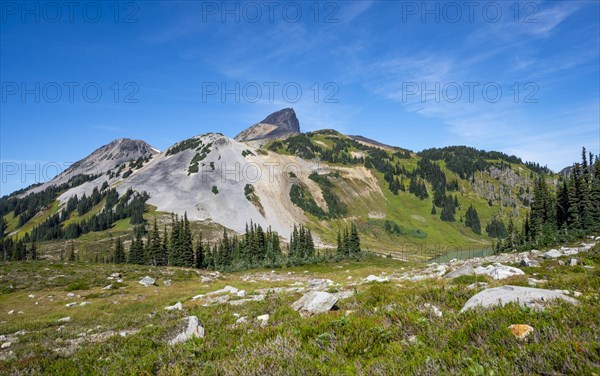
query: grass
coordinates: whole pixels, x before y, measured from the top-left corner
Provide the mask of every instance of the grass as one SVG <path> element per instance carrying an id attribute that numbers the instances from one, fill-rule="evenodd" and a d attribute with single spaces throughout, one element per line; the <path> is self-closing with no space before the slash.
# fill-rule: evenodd
<path id="1" fill-rule="evenodd" d="M 600 310 L 600 247 L 581 257 L 594 268 L 560 266 L 556 260 L 543 261 L 542 268 L 524 268 L 527 274 L 504 281 L 485 280 L 493 286 L 504 284 L 525 284 L 528 276 L 547 279 L 547 287 L 582 292 L 579 305 L 555 303 L 538 312 L 514 305 L 459 314 L 460 308 L 476 292 L 466 289 L 475 277 L 461 277 L 454 280 L 427 280 L 414 283 L 404 281 L 356 285 L 356 296 L 338 302 L 339 310 L 308 318 L 301 318 L 289 305 L 301 295 L 268 295 L 264 301 L 247 303 L 240 306 L 221 305 L 205 307 L 189 299 L 194 295 L 216 290 L 228 285 L 247 290 L 250 296 L 259 288 L 290 285 L 290 281 L 268 282 L 259 277 L 272 271 L 258 270 L 229 274 L 209 284 L 200 282 L 201 275 L 194 270 L 125 265 L 106 265 L 81 263 L 25 262 L 0 265 L 0 286 L 14 286 L 3 289 L 0 298 L 1 314 L 0 335 L 10 335 L 22 329 L 27 333 L 16 337 L 10 349 L 0 352 L 0 369 L 9 374 L 192 374 L 248 375 L 281 374 L 479 374 L 483 375 L 544 374 L 598 374 L 600 370 L 600 321 L 597 314 Z M 360 262 L 349 261 L 276 270 L 275 275 L 329 278 L 342 285 L 333 288 L 344 289 L 350 275 L 356 281 L 370 274 L 399 272 L 415 265 L 382 258 L 369 258 Z M 180 319 L 188 315 L 197 315 L 206 330 L 206 338 L 191 340 L 181 345 L 169 346 L 167 342 L 180 326 Z M 529 324 L 536 329 L 525 341 L 514 339 L 507 326 L 516 323 Z M 106 279 L 113 272 L 121 272 L 125 283 L 107 291 L 101 288 L 114 282 Z M 145 288 L 136 282 L 146 274 L 157 279 L 157 286 Z M 87 284 L 88 290 L 74 290 L 75 296 L 68 299 L 65 290 L 81 282 Z M 164 307 L 179 301 L 183 303 L 185 311 L 164 311 Z M 268 324 L 262 328 L 254 318 L 265 313 L 271 315 Z M 91 305 L 68 308 L 64 305 L 71 301 L 89 301 Z M 442 318 L 435 315 L 424 304 L 433 304 L 443 312 Z M 236 325 L 237 315 L 248 317 L 248 324 Z M 58 319 L 70 316 L 70 322 L 58 323 Z M 165 279 L 173 281 L 171 286 L 164 286 Z M 128 330 L 127 336 L 113 335 Z M 16 310 L 12 316 L 5 313 L 10 309 Z M 257 282 L 248 282 L 247 274 Z"/>

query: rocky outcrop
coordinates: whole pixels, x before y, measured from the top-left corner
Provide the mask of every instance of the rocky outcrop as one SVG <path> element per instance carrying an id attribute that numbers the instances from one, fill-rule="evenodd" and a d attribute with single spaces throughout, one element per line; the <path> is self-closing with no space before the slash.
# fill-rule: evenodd
<path id="1" fill-rule="evenodd" d="M 332 294 L 321 291 L 311 291 L 295 302 L 291 305 L 292 309 L 296 310 L 303 316 L 309 316 L 326 312 L 332 310 L 339 299 Z"/>
<path id="2" fill-rule="evenodd" d="M 449 279 L 453 279 L 462 276 L 467 275 L 471 275 L 475 274 L 475 271 L 472 265 L 468 264 L 465 264 L 459 268 L 445 275 L 444 278 Z"/>
<path id="3" fill-rule="evenodd" d="M 504 265 L 497 263 L 497 264 L 484 267 L 481 266 L 474 269 L 475 273 L 479 275 L 487 275 L 491 277 L 495 280 L 500 280 L 509 278 L 513 276 L 526 274 L 521 270 L 517 268 Z"/>
<path id="4" fill-rule="evenodd" d="M 196 316 L 188 316 L 182 320 L 186 324 L 185 328 L 172 339 L 169 342 L 170 345 L 174 345 L 180 343 L 185 342 L 194 337 L 199 338 L 204 338 L 205 332 L 203 327 Z"/>
<path id="5" fill-rule="evenodd" d="M 496 306 L 503 306 L 510 303 L 517 303 L 522 306 L 526 306 L 532 308 L 538 308 L 541 302 L 545 302 L 558 299 L 577 305 L 577 300 L 565 295 L 563 291 L 542 289 L 517 286 L 506 285 L 500 287 L 492 288 L 481 291 L 469 299 L 462 308 L 460 312 L 464 312 L 479 307 L 488 308 Z"/>
<path id="6" fill-rule="evenodd" d="M 138 282 L 145 287 L 148 287 L 154 285 L 156 281 L 155 280 L 155 279 L 148 276 L 147 276 L 143 278 Z"/>
<path id="7" fill-rule="evenodd" d="M 236 136 L 235 140 L 240 142 L 247 141 L 271 138 L 280 138 L 294 134 L 300 133 L 300 129 L 299 122 L 293 109 L 291 108 L 285 108 L 270 115 L 260 122 L 243 131 Z"/>

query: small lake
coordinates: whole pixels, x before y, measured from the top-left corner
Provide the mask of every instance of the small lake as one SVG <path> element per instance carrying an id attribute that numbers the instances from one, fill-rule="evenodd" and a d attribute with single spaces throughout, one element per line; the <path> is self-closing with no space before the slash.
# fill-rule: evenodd
<path id="1" fill-rule="evenodd" d="M 450 251 L 442 255 L 434 257 L 427 262 L 443 263 L 447 262 L 453 259 L 457 259 L 464 260 L 476 257 L 482 257 L 489 256 L 494 254 L 494 250 L 491 248 L 486 248 L 482 249 L 468 249 L 462 250 Z"/>

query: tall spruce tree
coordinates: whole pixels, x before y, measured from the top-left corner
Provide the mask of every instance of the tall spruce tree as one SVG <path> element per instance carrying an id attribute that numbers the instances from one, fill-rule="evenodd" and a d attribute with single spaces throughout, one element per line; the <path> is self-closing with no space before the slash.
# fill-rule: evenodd
<path id="1" fill-rule="evenodd" d="M 474 233 L 481 235 L 481 224 L 476 209 L 471 205 L 467 210 L 465 218 L 465 225 L 470 228 L 471 228 Z"/>
<path id="2" fill-rule="evenodd" d="M 117 264 L 125 263 L 126 261 L 126 257 L 122 240 L 120 237 L 116 239 L 115 244 L 115 249 L 113 257 L 113 262 Z"/>
<path id="3" fill-rule="evenodd" d="M 203 241 L 202 237 L 202 233 L 200 233 L 197 242 L 195 252 L 195 267 L 198 268 L 204 268 L 206 267 L 205 262 L 205 254 Z"/>
<path id="4" fill-rule="evenodd" d="M 160 266 L 165 265 L 165 261 L 162 256 L 162 244 L 158 227 L 157 220 L 155 217 L 152 229 L 149 232 L 147 243 L 148 254 L 147 255 L 147 262 L 151 265 L 156 266 Z"/>
<path id="5" fill-rule="evenodd" d="M 181 260 L 182 266 L 190 267 L 194 267 L 195 263 L 194 258 L 193 239 L 191 231 L 190 224 L 187 217 L 187 212 L 184 216 L 183 223 L 182 232 L 180 233 L 181 239 Z"/>

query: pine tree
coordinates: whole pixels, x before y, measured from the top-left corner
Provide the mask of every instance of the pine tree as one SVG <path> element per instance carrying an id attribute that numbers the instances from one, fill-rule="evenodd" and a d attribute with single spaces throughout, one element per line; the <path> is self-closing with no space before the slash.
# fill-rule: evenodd
<path id="1" fill-rule="evenodd" d="M 593 220 L 596 228 L 600 228 L 600 159 L 596 156 L 594 166 L 594 171 L 591 186 L 591 192 L 590 197 L 592 205 L 591 211 Z"/>
<path id="2" fill-rule="evenodd" d="M 182 235 L 183 229 L 179 220 L 177 216 L 172 216 L 172 225 L 170 239 L 169 265 L 176 266 L 182 266 L 181 254 L 182 252 Z"/>
<path id="3" fill-rule="evenodd" d="M 4 234 L 8 226 L 7 222 L 6 221 L 3 216 L 0 215 L 0 239 L 3 239 L 5 235 L 6 234 Z"/>
<path id="4" fill-rule="evenodd" d="M 202 236 L 202 233 L 199 234 L 199 238 L 197 241 L 195 252 L 195 267 L 200 269 L 205 267 L 205 261 L 204 248 Z"/>
<path id="5" fill-rule="evenodd" d="M 210 269 L 214 269 L 215 267 L 212 249 L 210 242 L 206 244 L 205 253 L 205 264 L 206 268 Z"/>
<path id="6" fill-rule="evenodd" d="M 117 238 L 115 244 L 115 249 L 113 258 L 113 262 L 117 264 L 121 264 L 126 262 L 126 256 L 124 250 L 123 242 L 122 242 L 121 238 Z"/>
<path id="7" fill-rule="evenodd" d="M 190 267 L 194 267 L 195 264 L 194 259 L 193 238 L 191 232 L 190 225 L 187 217 L 187 213 L 185 213 L 183 223 L 183 230 L 180 234 L 182 239 L 181 244 L 181 262 L 183 266 Z"/>
<path id="8" fill-rule="evenodd" d="M 569 221 L 569 209 L 570 205 L 569 198 L 568 178 L 564 178 L 559 185 L 557 193 L 556 208 L 556 216 L 557 228 L 562 228 L 568 225 Z"/>
<path id="9" fill-rule="evenodd" d="M 68 261 L 72 262 L 76 261 L 75 248 L 74 243 L 71 239 L 69 246 L 69 252 Z"/>
<path id="10" fill-rule="evenodd" d="M 481 235 L 481 226 L 478 214 L 475 208 L 471 205 L 467 210 L 465 220 L 465 225 L 470 228 L 471 228 L 474 233 Z"/>
<path id="11" fill-rule="evenodd" d="M 441 214 L 440 219 L 443 221 L 450 222 L 454 222 L 456 221 L 455 216 L 455 209 L 454 202 L 451 196 L 447 196 L 443 205 Z"/>
<path id="12" fill-rule="evenodd" d="M 432 215 L 436 215 L 437 214 L 435 204 L 432 205 L 431 213 Z"/>
<path id="13" fill-rule="evenodd" d="M 30 259 L 32 260 L 36 260 L 37 258 L 37 248 L 35 242 L 36 241 L 32 241 L 30 251 Z"/>
<path id="14" fill-rule="evenodd" d="M 494 217 L 490 223 L 486 226 L 486 231 L 489 237 L 490 237 L 498 239 L 502 239 L 508 236 L 508 234 L 504 223 L 500 218 Z"/>
<path id="15" fill-rule="evenodd" d="M 347 227 L 345 227 L 343 237 L 343 243 L 344 255 L 345 257 L 349 257 L 350 255 L 350 239 L 349 232 Z"/>
<path id="16" fill-rule="evenodd" d="M 147 262 L 151 265 L 156 266 L 164 265 L 165 261 L 162 257 L 162 245 L 158 228 L 157 220 L 155 217 L 154 221 L 153 226 L 149 234 L 147 242 L 147 248 L 148 250 L 146 258 Z"/>
<path id="17" fill-rule="evenodd" d="M 570 229 L 580 229 L 582 224 L 581 211 L 580 213 L 581 201 L 581 183 L 580 168 L 579 164 L 575 164 L 572 169 L 572 176 L 569 181 L 568 190 L 568 221 Z"/>
<path id="18" fill-rule="evenodd" d="M 344 252 L 342 240 L 341 236 L 341 232 L 338 228 L 337 241 L 337 246 L 336 253 L 338 257 L 342 257 L 344 256 Z"/>
<path id="19" fill-rule="evenodd" d="M 591 199 L 592 194 L 591 189 L 592 177 L 591 170 L 591 166 L 588 165 L 586 157 L 587 157 L 586 150 L 584 147 L 582 153 L 582 168 L 581 173 L 580 196 L 579 198 L 580 206 L 579 210 L 581 219 L 581 225 L 583 229 L 589 229 L 593 227 L 594 223 L 593 213 L 594 211 L 594 205 Z"/>
<path id="20" fill-rule="evenodd" d="M 164 224 L 163 237 L 161 244 L 161 261 L 162 261 L 161 265 L 169 265 L 169 238 L 167 228 Z"/>
<path id="21" fill-rule="evenodd" d="M 143 230 L 139 225 L 135 230 L 135 236 L 131 243 L 128 262 L 132 264 L 137 264 L 141 265 L 145 263 L 144 246 L 144 242 L 142 238 L 142 234 Z"/>
<path id="22" fill-rule="evenodd" d="M 351 226 L 350 238 L 349 243 L 350 247 L 349 252 L 351 257 L 356 258 L 358 258 L 361 252 L 360 238 L 358 234 L 358 230 L 356 225 L 353 223 Z"/>

